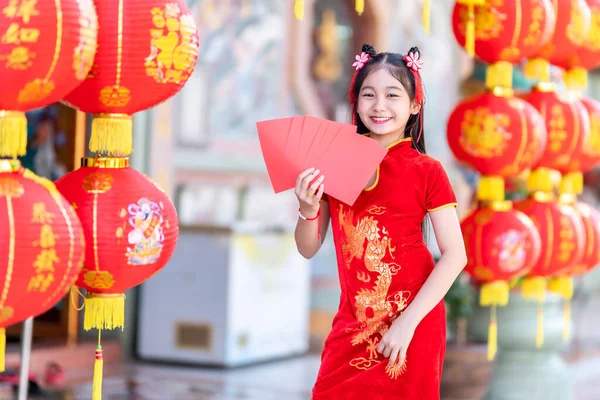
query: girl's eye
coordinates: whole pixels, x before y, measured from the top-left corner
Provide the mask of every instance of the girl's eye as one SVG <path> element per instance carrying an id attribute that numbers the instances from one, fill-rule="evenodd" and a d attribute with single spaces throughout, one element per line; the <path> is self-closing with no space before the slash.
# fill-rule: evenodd
<path id="1" fill-rule="evenodd" d="M 392 97 L 400 97 L 398 95 L 394 94 L 390 94 L 387 96 Z"/>
<path id="2" fill-rule="evenodd" d="M 373 97 L 373 94 L 369 93 L 366 93 L 362 95 L 365 97 Z"/>

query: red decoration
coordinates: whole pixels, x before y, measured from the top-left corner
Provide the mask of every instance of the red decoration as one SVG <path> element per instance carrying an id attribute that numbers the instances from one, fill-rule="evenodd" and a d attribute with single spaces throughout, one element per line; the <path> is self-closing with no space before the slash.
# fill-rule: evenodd
<path id="1" fill-rule="evenodd" d="M 537 56 L 547 60 L 552 64 L 567 69 L 576 66 L 578 58 L 577 53 L 584 49 L 590 29 L 591 16 L 590 9 L 585 0 L 554 0 L 552 3 L 555 8 L 555 13 L 557 17 L 555 26 L 551 40 L 547 41 L 546 45 L 538 52 Z"/>
<path id="2" fill-rule="evenodd" d="M 2 257 L 0 276 L 2 287 L 0 291 L 0 344 L 4 346 L 4 328 L 22 321 L 30 317 L 39 315 L 53 307 L 67 292 L 77 277 L 82 267 L 85 244 L 81 224 L 71 206 L 58 192 L 54 184 L 21 167 L 20 162 L 3 160 L 0 164 L 0 224 L 2 235 L 0 242 L 0 253 Z M 0 355 L 0 370 L 4 370 L 4 351 Z"/>
<path id="3" fill-rule="evenodd" d="M 77 280 L 77 285 L 87 290 L 84 328 L 112 329 L 123 326 L 124 310 L 124 291 L 142 283 L 164 267 L 169 260 L 175 248 L 178 235 L 178 221 L 176 211 L 168 196 L 144 175 L 129 167 L 127 158 L 99 158 L 84 160 L 87 165 L 60 178 L 56 183 L 59 190 L 74 206 L 83 226 L 87 244 L 84 268 Z"/>
<path id="4" fill-rule="evenodd" d="M 578 46 L 577 50 L 573 56 L 573 65 L 588 70 L 594 69 L 600 66 L 600 0 L 585 0 L 590 10 L 591 18 L 590 28 L 585 38 L 582 46 Z"/>
<path id="5" fill-rule="evenodd" d="M 577 171 L 581 168 L 580 160 L 584 149 L 584 145 L 590 137 L 590 123 L 589 116 L 583 104 L 571 92 L 559 93 L 554 90 L 546 90 L 537 88 L 523 97 L 541 113 L 546 125 L 548 136 L 548 144 L 537 166 L 558 170 L 563 173 Z"/>
<path id="6" fill-rule="evenodd" d="M 529 198 L 516 202 L 515 208 L 523 212 L 532 219 L 539 232 L 541 240 L 541 256 L 528 275 L 530 277 L 545 277 L 549 278 L 567 274 L 572 266 L 580 261 L 583 254 L 584 229 L 581 220 L 572 207 L 552 200 L 549 196 L 539 193 Z"/>
<path id="7" fill-rule="evenodd" d="M 581 275 L 586 273 L 593 269 L 600 264 L 600 211 L 593 207 L 578 200 L 573 206 L 576 212 L 582 219 L 584 230 L 584 239 L 583 254 L 580 262 L 573 265 L 571 272 L 574 275 Z"/>
<path id="8" fill-rule="evenodd" d="M 495 281 L 509 281 L 527 274 L 539 260 L 541 248 L 540 237 L 532 221 L 526 215 L 519 211 L 513 210 L 510 202 L 497 202 L 493 207 L 480 207 L 473 210 L 461 223 L 468 260 L 465 271 L 481 283 L 491 283 Z"/>
<path id="9" fill-rule="evenodd" d="M 556 17 L 550 0 L 460 0 L 455 3 L 452 18 L 454 35 L 460 45 L 465 46 L 470 53 L 474 44 L 474 52 L 483 62 L 492 63 L 503 61 L 513 64 L 533 55 L 550 39 Z M 471 43 L 470 30 L 474 36 L 474 43 Z"/>
<path id="10" fill-rule="evenodd" d="M 449 119 L 447 129 L 447 137 L 449 145 L 456 158 L 483 175 L 479 189 L 479 198 L 485 200 L 504 200 L 504 178 L 517 175 L 537 163 L 546 145 L 546 131 L 542 117 L 529 103 L 514 97 L 498 96 L 488 92 L 465 100 L 456 107 Z"/>
<path id="11" fill-rule="evenodd" d="M 63 0 L 58 2 L 34 0 L 6 0 L 0 8 L 0 76 L 2 76 L 2 96 L 0 100 L 0 156 L 15 157 L 26 154 L 26 119 L 22 112 L 59 101 L 84 80 L 93 63 L 98 30 L 96 13 L 91 0 Z"/>
<path id="12" fill-rule="evenodd" d="M 154 106 L 176 94 L 183 86 L 194 70 L 198 54 L 199 39 L 194 20 L 183 0 L 139 0 L 135 1 L 108 0 L 95 2 L 101 28 L 98 38 L 98 49 L 93 67 L 84 83 L 66 97 L 64 102 L 87 113 L 97 114 L 93 122 L 90 149 L 94 152 L 107 152 L 111 154 L 130 154 L 132 147 L 131 114 Z"/>
<path id="13" fill-rule="evenodd" d="M 600 164 L 600 102 L 594 99 L 588 98 L 582 98 L 581 101 L 588 113 L 590 122 L 590 133 L 589 138 L 586 144 L 584 144 L 582 152 L 579 156 L 580 170 L 583 172 L 589 171 Z"/>

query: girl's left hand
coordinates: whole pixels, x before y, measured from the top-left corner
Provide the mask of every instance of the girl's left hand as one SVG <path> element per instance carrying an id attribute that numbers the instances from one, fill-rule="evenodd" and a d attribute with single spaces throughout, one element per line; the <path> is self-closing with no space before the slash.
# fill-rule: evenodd
<path id="1" fill-rule="evenodd" d="M 402 366 L 405 360 L 408 347 L 413 337 L 417 325 L 404 315 L 406 314 L 401 314 L 392 324 L 388 330 L 384 335 L 378 344 L 377 351 L 386 358 L 389 358 L 388 367 L 392 367 L 397 361 L 397 366 Z"/>

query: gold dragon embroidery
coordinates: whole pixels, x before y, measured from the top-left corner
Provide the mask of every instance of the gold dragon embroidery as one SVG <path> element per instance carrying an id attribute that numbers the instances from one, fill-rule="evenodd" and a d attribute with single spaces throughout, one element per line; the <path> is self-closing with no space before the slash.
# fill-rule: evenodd
<path id="1" fill-rule="evenodd" d="M 355 311 L 359 325 L 355 334 L 352 339 L 353 346 L 366 344 L 365 350 L 368 357 L 359 357 L 350 361 L 350 365 L 358 369 L 369 369 L 381 362 L 376 351 L 379 341 L 387 331 L 391 323 L 406 307 L 410 292 L 406 291 L 398 291 L 392 294 L 388 293 L 393 277 L 401 269 L 400 265 L 394 262 L 388 263 L 382 261 L 387 254 L 393 259 L 395 249 L 392 245 L 387 229 L 379 226 L 379 222 L 373 215 L 382 215 L 386 209 L 382 207 L 373 207 L 368 210 L 371 215 L 362 218 L 354 226 L 352 211 L 344 212 L 344 205 L 339 205 L 338 210 L 339 223 L 344 235 L 342 239 L 342 253 L 348 269 L 354 259 L 363 260 L 367 271 L 357 271 L 357 278 L 364 283 L 370 282 L 369 273 L 376 273 L 375 286 L 370 289 L 362 289 L 355 295 Z M 396 365 L 386 368 L 388 375 L 395 380 L 406 370 L 406 360 L 402 366 Z"/>

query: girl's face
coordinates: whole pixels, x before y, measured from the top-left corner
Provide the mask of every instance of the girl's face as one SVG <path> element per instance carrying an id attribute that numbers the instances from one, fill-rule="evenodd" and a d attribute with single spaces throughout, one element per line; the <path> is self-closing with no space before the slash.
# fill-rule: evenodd
<path id="1" fill-rule="evenodd" d="M 371 135 L 388 135 L 395 140 L 404 137 L 404 133 L 405 127 L 410 116 L 414 114 L 418 114 L 420 110 L 420 105 L 410 99 L 409 95 L 402 83 L 392 76 L 386 68 L 379 68 L 368 75 L 363 83 L 358 96 L 357 112 L 362 122 L 371 133 Z"/>

